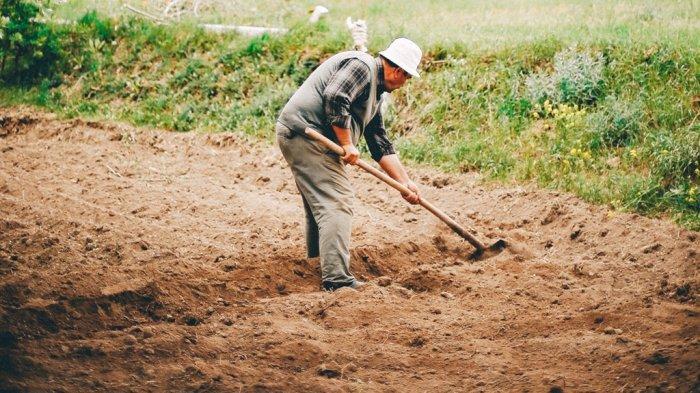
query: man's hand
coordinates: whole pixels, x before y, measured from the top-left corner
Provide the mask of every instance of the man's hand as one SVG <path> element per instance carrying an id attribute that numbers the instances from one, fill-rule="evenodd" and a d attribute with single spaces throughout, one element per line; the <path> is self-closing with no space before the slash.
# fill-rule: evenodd
<path id="1" fill-rule="evenodd" d="M 415 183 L 410 180 L 408 180 L 404 185 L 410 190 L 413 192 L 410 194 L 402 194 L 402 197 L 408 202 L 412 204 L 417 204 L 420 202 L 420 198 L 419 191 Z"/>
<path id="2" fill-rule="evenodd" d="M 357 148 L 352 144 L 347 144 L 342 146 L 346 154 L 342 158 L 344 162 L 351 164 L 355 164 L 357 161 L 359 157 L 359 152 Z"/>

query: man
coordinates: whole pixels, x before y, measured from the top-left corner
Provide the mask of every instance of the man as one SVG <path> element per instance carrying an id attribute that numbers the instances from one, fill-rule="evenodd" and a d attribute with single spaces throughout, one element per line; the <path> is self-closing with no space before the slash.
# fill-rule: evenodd
<path id="1" fill-rule="evenodd" d="M 419 203 L 419 190 L 409 178 L 387 137 L 380 111 L 380 98 L 383 92 L 390 92 L 401 87 L 412 77 L 419 77 L 417 69 L 422 56 L 420 48 L 407 38 L 398 38 L 375 58 L 363 52 L 353 51 L 336 54 L 320 65 L 308 78 L 283 108 L 276 125 L 277 140 L 283 154 L 291 169 L 303 201 L 306 219 L 307 257 L 312 258 L 320 256 L 322 287 L 330 291 L 347 286 L 355 288 L 363 284 L 350 273 L 349 260 L 353 192 L 343 163 L 355 164 L 359 156 L 357 145 L 363 133 L 372 156 L 387 174 L 414 192 L 402 196 L 412 204 Z M 340 157 L 317 142 L 306 137 L 304 131 L 307 126 L 315 129 L 343 147 L 345 155 Z"/>

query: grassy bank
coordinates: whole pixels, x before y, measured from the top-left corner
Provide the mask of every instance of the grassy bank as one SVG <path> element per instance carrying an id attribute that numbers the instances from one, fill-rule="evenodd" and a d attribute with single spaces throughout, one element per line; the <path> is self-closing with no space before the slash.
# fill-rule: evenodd
<path id="1" fill-rule="evenodd" d="M 571 191 L 587 200 L 649 215 L 667 215 L 686 227 L 700 230 L 699 164 L 700 160 L 700 56 L 696 46 L 686 40 L 632 40 L 624 33 L 578 41 L 538 31 L 532 38 L 477 49 L 467 41 L 445 40 L 427 45 L 424 78 L 411 81 L 405 89 L 394 94 L 396 104 L 386 121 L 404 159 L 438 166 L 448 171 L 479 171 L 488 179 L 504 182 L 534 182 L 543 187 Z M 132 18 L 104 19 L 88 13 L 77 25 L 59 26 L 64 59 L 55 72 L 30 82 L 6 84 L 0 90 L 0 105 L 24 103 L 41 106 L 65 115 L 113 119 L 178 131 L 235 131 L 257 138 L 270 139 L 276 115 L 292 92 L 323 59 L 348 47 L 348 34 L 329 23 L 295 25 L 287 36 L 250 39 L 233 35 L 210 35 L 185 22 L 176 27 L 160 26 Z M 375 51 L 387 44 L 376 42 L 371 49 Z"/>
<path id="2" fill-rule="evenodd" d="M 187 6 L 179 21 L 284 27 L 294 25 L 308 17 L 308 10 L 319 4 L 327 6 L 330 11 L 325 18 L 331 30 L 345 31 L 345 17 L 366 19 L 370 30 L 370 47 L 380 48 L 397 35 L 408 35 L 426 46 L 460 43 L 474 50 L 492 50 L 554 37 L 566 42 L 588 43 L 602 41 L 646 42 L 656 40 L 676 44 L 689 44 L 700 37 L 700 0 L 623 0 L 611 1 L 589 0 L 444 0 L 436 1 L 414 0 L 328 0 L 321 2 L 314 0 L 256 0 L 209 0 L 201 2 L 197 17 L 193 16 L 192 1 L 183 1 Z M 67 5 L 55 7 L 56 16 L 74 21 L 90 10 L 97 9 L 101 14 L 116 17 L 134 14 L 124 8 L 126 3 L 155 14 L 162 14 L 164 2 L 146 0 L 71 0 Z"/>

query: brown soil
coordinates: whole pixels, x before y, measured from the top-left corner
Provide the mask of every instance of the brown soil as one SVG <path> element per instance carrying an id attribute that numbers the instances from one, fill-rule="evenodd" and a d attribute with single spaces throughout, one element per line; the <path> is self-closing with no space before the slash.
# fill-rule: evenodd
<path id="1" fill-rule="evenodd" d="M 67 121 L 27 109 L 0 109 L 0 390 L 11 391 L 440 391 L 691 391 L 700 389 L 699 235 L 668 222 L 609 211 L 565 194 L 527 188 L 484 188 L 471 176 L 451 176 L 420 168 L 411 173 L 422 185 L 423 195 L 477 233 L 487 243 L 503 236 L 512 246 L 496 257 L 474 263 L 465 258 L 472 248 L 426 211 L 406 204 L 390 188 L 352 168 L 357 195 L 352 254 L 354 272 L 371 283 L 361 290 L 319 291 L 318 262 L 304 259 L 302 204 L 283 160 L 275 147 L 247 142 L 232 134 L 201 135 L 171 133 L 77 120 Z"/>

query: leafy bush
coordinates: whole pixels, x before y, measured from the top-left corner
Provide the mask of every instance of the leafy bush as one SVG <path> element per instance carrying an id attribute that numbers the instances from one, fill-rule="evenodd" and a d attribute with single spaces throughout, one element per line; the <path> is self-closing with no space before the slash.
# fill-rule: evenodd
<path id="1" fill-rule="evenodd" d="M 114 37 L 113 29 L 112 25 L 109 20 L 100 18 L 94 10 L 87 13 L 77 21 L 79 25 L 87 27 L 92 32 L 91 36 L 95 38 L 99 38 L 100 40 L 107 41 L 112 40 Z"/>
<path id="2" fill-rule="evenodd" d="M 696 124 L 695 126 L 684 130 L 677 130 L 670 132 L 659 133 L 654 136 L 654 142 L 652 145 L 652 155 L 656 164 L 652 167 L 653 174 L 660 178 L 663 184 L 668 188 L 685 183 L 697 183 L 700 178 L 700 127 Z"/>
<path id="3" fill-rule="evenodd" d="M 258 57 L 262 55 L 268 48 L 268 44 L 270 40 L 270 35 L 267 33 L 262 34 L 264 35 L 258 37 L 254 37 L 249 43 L 246 48 L 241 51 L 241 56 L 254 57 Z"/>
<path id="4" fill-rule="evenodd" d="M 20 0 L 5 0 L 0 2 L 0 77 L 4 82 L 15 83 L 27 82 L 49 74 L 61 58 L 61 54 L 58 34 L 45 23 L 41 21 L 41 7 L 33 3 Z"/>
<path id="5" fill-rule="evenodd" d="M 510 94 L 501 104 L 499 108 L 499 113 L 506 116 L 510 118 L 521 118 L 525 117 L 529 113 L 532 108 L 532 104 L 528 100 L 521 98 L 517 98 Z"/>
<path id="6" fill-rule="evenodd" d="M 644 113 L 639 102 L 631 102 L 620 99 L 615 96 L 608 96 L 601 104 L 598 111 L 588 117 L 589 129 L 594 133 L 589 147 L 594 149 L 604 147 L 617 147 L 629 145 L 635 141 L 641 129 L 644 117 Z"/>
<path id="7" fill-rule="evenodd" d="M 604 64 L 603 57 L 600 53 L 593 55 L 573 48 L 569 48 L 556 54 L 554 58 L 554 68 L 552 73 L 540 72 L 528 76 L 525 81 L 527 95 L 531 102 L 543 104 L 547 99 L 554 105 L 562 103 L 585 105 L 592 104 L 601 98 L 602 92 Z"/>

